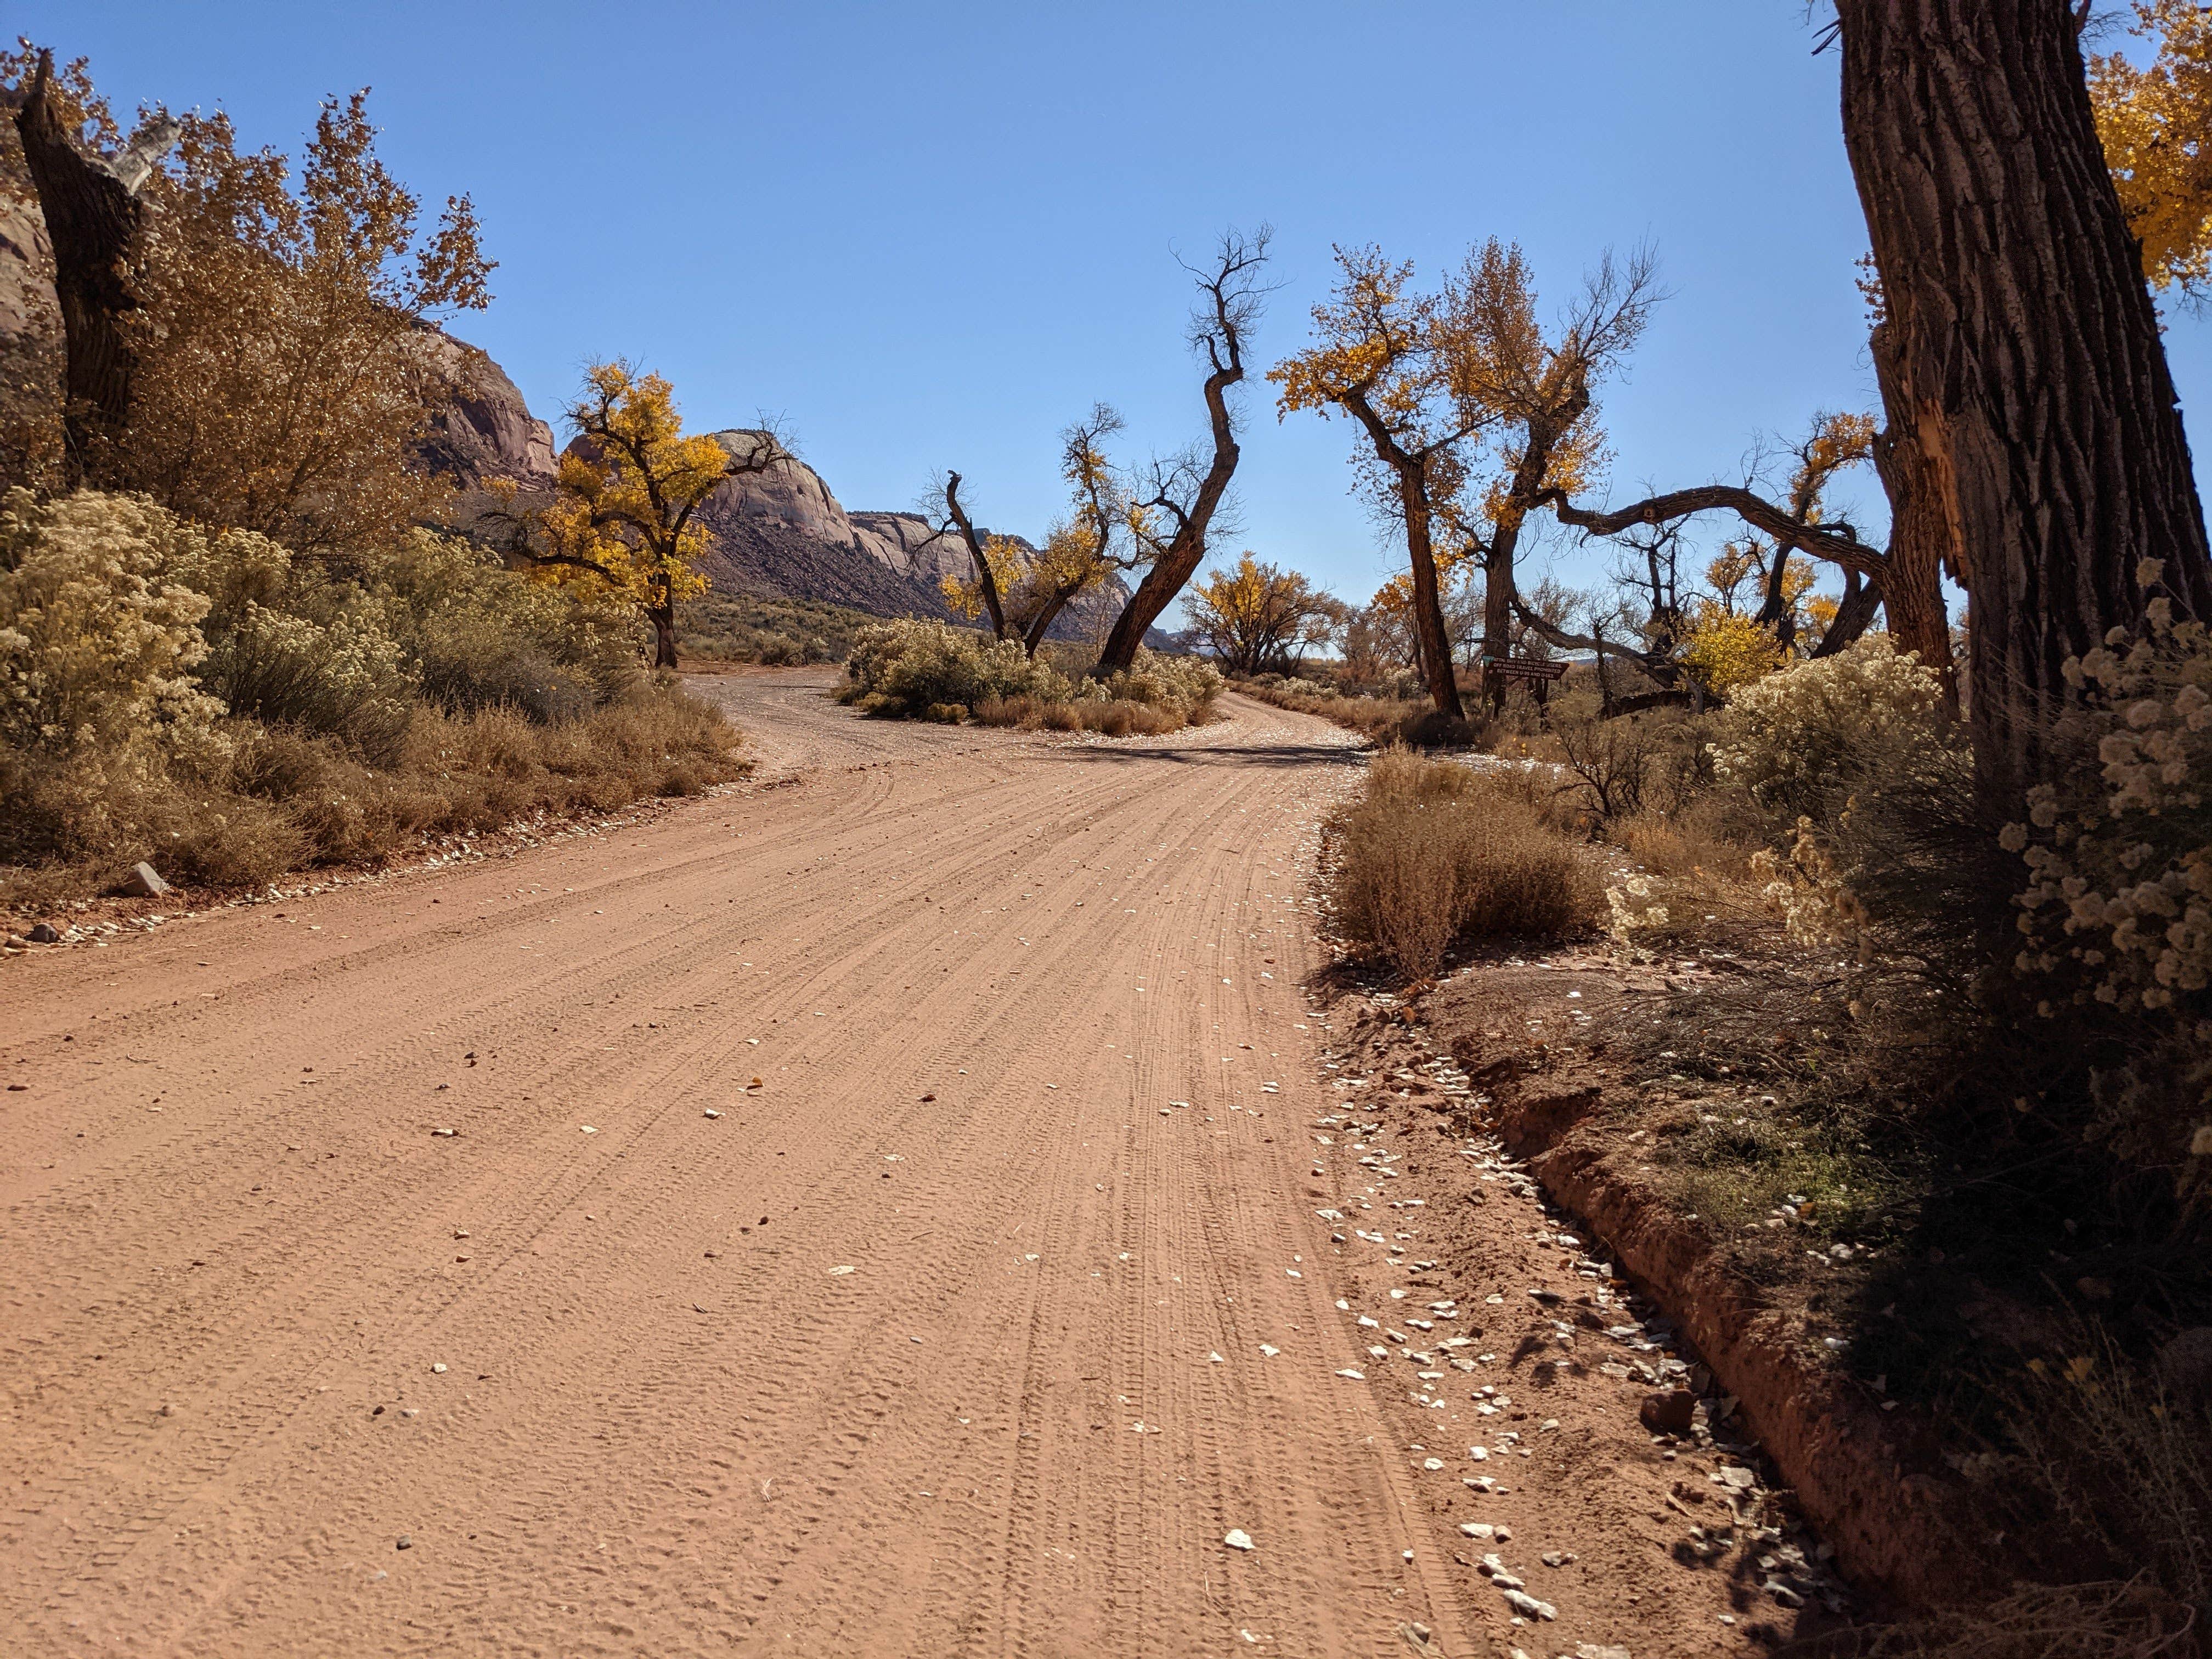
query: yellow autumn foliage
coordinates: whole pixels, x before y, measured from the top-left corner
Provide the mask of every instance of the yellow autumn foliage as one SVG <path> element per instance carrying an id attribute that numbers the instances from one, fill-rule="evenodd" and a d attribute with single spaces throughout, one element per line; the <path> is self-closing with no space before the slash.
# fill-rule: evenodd
<path id="1" fill-rule="evenodd" d="M 2192 0 L 2136 0 L 2131 33 L 2158 43 L 2153 62 L 2142 68 L 2118 52 L 2091 58 L 2089 90 L 2106 156 L 2131 229 L 2140 240 L 2145 275 L 2154 286 L 2197 289 L 2212 277 L 2212 15 Z"/>
<path id="2" fill-rule="evenodd" d="M 1735 688 L 1762 678 L 1783 665 L 1784 653 L 1773 635 L 1748 617 L 1729 613 L 1716 606 L 1704 606 L 1685 649 L 1682 660 L 1689 674 L 1711 695 L 1724 697 Z"/>
<path id="3" fill-rule="evenodd" d="M 546 550 L 532 556 L 540 580 L 620 597 L 637 605 L 656 629 L 656 666 L 675 666 L 674 613 L 677 604 L 705 592 L 710 582 L 696 563 L 707 547 L 707 532 L 695 515 L 709 494 L 732 472 L 733 457 L 714 436 L 684 434 L 670 382 L 657 374 L 638 374 L 629 364 L 615 362 L 591 365 L 581 392 L 567 412 L 582 441 L 561 457 L 555 501 L 537 519 Z M 763 434 L 756 442 L 774 447 L 775 438 Z"/>

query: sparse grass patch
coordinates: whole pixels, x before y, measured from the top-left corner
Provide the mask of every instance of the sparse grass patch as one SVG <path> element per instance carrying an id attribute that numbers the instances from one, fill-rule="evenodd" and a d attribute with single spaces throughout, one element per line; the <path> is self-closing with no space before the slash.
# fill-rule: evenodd
<path id="1" fill-rule="evenodd" d="M 756 597 L 740 592 L 713 590 L 679 606 L 679 635 L 684 656 L 714 661 L 787 665 L 843 662 L 859 630 L 879 621 L 879 617 L 824 601 Z"/>

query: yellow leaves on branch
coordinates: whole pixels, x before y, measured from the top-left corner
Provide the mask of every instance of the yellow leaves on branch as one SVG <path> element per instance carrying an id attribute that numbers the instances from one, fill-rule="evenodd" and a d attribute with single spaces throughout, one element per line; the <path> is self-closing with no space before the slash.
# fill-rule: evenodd
<path id="1" fill-rule="evenodd" d="M 1017 539 L 994 534 L 983 538 L 983 550 L 994 580 L 1002 597 L 1015 593 L 1031 574 L 1032 562 L 1028 547 Z M 981 583 L 975 576 L 946 575 L 940 584 L 948 603 L 957 613 L 971 619 L 981 615 L 985 608 Z"/>
<path id="2" fill-rule="evenodd" d="M 653 612 L 707 591 L 709 580 L 695 565 L 706 547 L 706 531 L 694 518 L 698 507 L 731 471 L 732 456 L 714 436 L 684 434 L 670 384 L 657 374 L 640 375 L 626 362 L 594 363 L 566 415 L 582 441 L 561 458 L 555 501 L 539 520 L 547 546 L 538 567 L 543 579 L 618 594 Z"/>
<path id="3" fill-rule="evenodd" d="M 1390 260 L 1376 247 L 1335 250 L 1340 277 L 1329 298 L 1313 308 L 1314 344 L 1271 369 L 1279 412 L 1343 410 L 1382 433 L 1427 471 L 1429 498 L 1456 530 L 1475 532 L 1474 518 L 1515 525 L 1549 490 L 1583 494 L 1598 482 L 1608 458 L 1591 390 L 1638 338 L 1657 294 L 1651 256 L 1640 251 L 1622 265 L 1606 256 L 1552 331 L 1539 322 L 1534 273 L 1522 248 L 1492 237 L 1474 247 L 1433 293 L 1416 290 L 1413 264 Z"/>
<path id="4" fill-rule="evenodd" d="M 1191 617 L 1214 652 L 1234 672 L 1250 674 L 1273 666 L 1287 666 L 1308 647 L 1325 641 L 1347 613 L 1339 600 L 1313 587 L 1304 575 L 1259 562 L 1247 550 L 1235 567 L 1217 570 L 1192 591 L 1187 601 Z"/>
<path id="5" fill-rule="evenodd" d="M 2139 68 L 2121 53 L 2095 56 L 2090 63 L 2089 90 L 2106 159 L 2131 229 L 2140 240 L 2146 277 L 2155 286 L 2198 289 L 2212 276 L 2212 16 L 2193 0 L 2136 0 L 2131 33 L 2158 44 L 2150 65 Z"/>
<path id="6" fill-rule="evenodd" d="M 1352 395 L 1364 393 L 1377 410 L 1406 419 L 1425 400 L 1434 383 L 1431 367 L 1416 360 L 1429 343 L 1435 310 L 1432 300 L 1411 294 L 1413 263 L 1389 261 L 1377 247 L 1334 250 L 1341 275 L 1332 296 L 1312 308 L 1316 344 L 1271 368 L 1267 377 L 1279 386 L 1279 412 L 1312 410 L 1326 416 Z"/>
<path id="7" fill-rule="evenodd" d="M 1749 617 L 1726 613 L 1716 606 L 1705 606 L 1682 653 L 1685 667 L 1709 694 L 1724 697 L 1735 688 L 1762 678 L 1780 666 L 1784 656 L 1774 636 Z"/>

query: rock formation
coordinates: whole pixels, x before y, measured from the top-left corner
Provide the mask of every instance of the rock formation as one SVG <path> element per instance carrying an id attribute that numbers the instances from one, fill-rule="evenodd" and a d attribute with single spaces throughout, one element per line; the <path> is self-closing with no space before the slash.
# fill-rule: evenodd
<path id="1" fill-rule="evenodd" d="M 0 484 L 48 484 L 58 478 L 62 448 L 63 335 L 49 239 L 12 123 L 0 118 Z"/>
<path id="2" fill-rule="evenodd" d="M 420 445 L 421 458 L 430 469 L 453 477 L 465 489 L 478 489 L 497 479 L 514 483 L 527 493 L 551 489 L 557 465 L 553 433 L 547 422 L 532 416 L 520 390 L 488 354 L 434 328 L 423 331 L 425 365 L 452 388 L 449 400 L 433 416 Z"/>

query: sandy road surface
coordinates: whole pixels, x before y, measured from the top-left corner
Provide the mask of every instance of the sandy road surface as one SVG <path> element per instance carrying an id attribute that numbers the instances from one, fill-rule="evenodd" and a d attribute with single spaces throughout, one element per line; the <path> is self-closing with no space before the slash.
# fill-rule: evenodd
<path id="1" fill-rule="evenodd" d="M 1361 1362 L 1327 1278 L 1299 1129 L 1319 1097 L 1300 980 L 1312 964 L 1299 907 L 1317 812 L 1349 774 L 1342 736 L 1315 721 L 1233 701 L 1229 721 L 1179 738 L 1054 746 L 1001 734 L 860 724 L 820 698 L 818 672 L 715 681 L 789 785 L 727 795 L 508 860 L 214 915 L 121 946 L 22 957 L 1 980 L 0 1135 L 1 1627 L 16 1654 L 1406 1654 L 1405 1623 L 1434 1626 L 1441 1653 L 1470 1652 L 1370 1389 L 1334 1375 Z"/>

